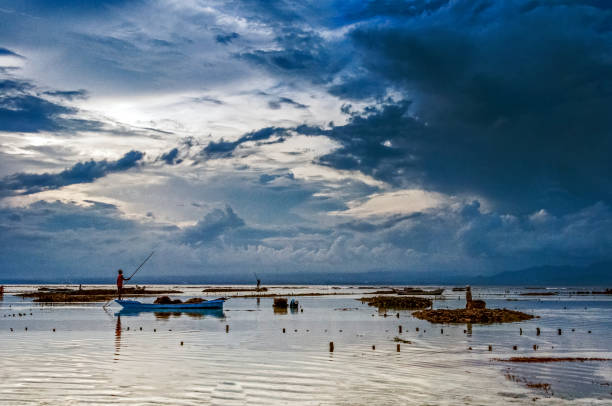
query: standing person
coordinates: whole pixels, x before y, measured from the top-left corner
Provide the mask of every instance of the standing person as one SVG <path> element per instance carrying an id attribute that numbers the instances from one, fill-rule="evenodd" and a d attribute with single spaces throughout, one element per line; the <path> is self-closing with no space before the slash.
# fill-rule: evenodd
<path id="1" fill-rule="evenodd" d="M 122 298 L 123 282 L 126 281 L 130 280 L 132 278 L 126 278 L 123 276 L 123 272 L 120 268 L 118 271 L 118 275 L 116 283 L 117 283 L 118 297 L 119 300 L 123 299 Z"/>
<path id="2" fill-rule="evenodd" d="M 472 287 L 468 286 L 466 288 L 466 309 L 472 309 L 472 295 L 471 288 Z"/>

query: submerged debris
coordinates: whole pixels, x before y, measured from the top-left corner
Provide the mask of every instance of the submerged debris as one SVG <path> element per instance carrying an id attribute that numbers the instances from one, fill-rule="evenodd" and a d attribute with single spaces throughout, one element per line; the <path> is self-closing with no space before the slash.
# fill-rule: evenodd
<path id="1" fill-rule="evenodd" d="M 532 315 L 503 308 L 505 309 L 449 309 L 423 310 L 413 313 L 414 317 L 434 323 L 493 323 L 514 322 L 528 320 L 538 316 Z"/>
<path id="2" fill-rule="evenodd" d="M 394 340 L 394 342 L 399 342 L 408 344 L 412 344 L 413 343 L 409 340 L 406 340 L 399 337 L 395 337 Z"/>
<path id="3" fill-rule="evenodd" d="M 424 309 L 429 307 L 434 303 L 431 299 L 419 297 L 413 297 L 407 296 L 403 297 L 387 296 L 376 296 L 374 297 L 364 297 L 359 300 L 363 303 L 368 303 L 368 305 L 377 307 L 380 309 L 390 309 L 403 310 L 401 309 L 409 310 Z"/>

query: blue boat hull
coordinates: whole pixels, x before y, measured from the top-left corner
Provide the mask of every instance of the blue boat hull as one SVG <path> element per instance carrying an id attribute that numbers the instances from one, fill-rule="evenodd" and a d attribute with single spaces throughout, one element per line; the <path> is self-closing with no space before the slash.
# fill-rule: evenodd
<path id="1" fill-rule="evenodd" d="M 225 299 L 215 299 L 197 303 L 165 304 L 142 303 L 134 300 L 116 300 L 114 301 L 127 310 L 138 310 L 140 311 L 145 310 L 168 309 L 222 309 Z"/>
<path id="2" fill-rule="evenodd" d="M 165 319 L 171 316 L 176 317 L 179 315 L 185 315 L 197 318 L 204 318 L 209 317 L 221 319 L 226 318 L 222 308 L 204 308 L 190 309 L 186 308 L 176 309 L 159 309 L 137 308 L 127 309 L 123 308 L 118 312 L 114 313 L 115 316 L 127 316 L 125 317 L 139 316 L 142 314 L 154 313 L 156 318 L 161 319 Z"/>

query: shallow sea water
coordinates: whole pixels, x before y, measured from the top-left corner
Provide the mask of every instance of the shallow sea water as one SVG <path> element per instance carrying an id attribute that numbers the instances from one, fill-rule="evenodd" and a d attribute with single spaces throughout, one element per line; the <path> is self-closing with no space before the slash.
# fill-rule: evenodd
<path id="1" fill-rule="evenodd" d="M 33 286 L 8 286 L 0 305 L 0 404 L 78 405 L 82 404 L 265 405 L 413 405 L 568 404 L 612 404 L 612 362 L 570 362 L 539 364 L 513 364 L 495 360 L 515 356 L 586 357 L 612 358 L 612 297 L 600 295 L 576 296 L 567 292 L 586 289 L 562 289 L 559 296 L 525 297 L 518 294 L 529 291 L 513 288 L 474 288 L 475 298 L 486 299 L 488 307 L 505 307 L 535 314 L 541 318 L 519 323 L 487 325 L 435 325 L 413 318 L 410 311 L 382 313 L 356 300 L 369 290 L 346 287 L 319 286 L 270 290 L 289 294 L 306 292 L 338 293 L 333 296 L 297 297 L 304 312 L 274 313 L 271 298 L 231 298 L 222 311 L 124 313 L 116 303 L 104 311 L 100 303 L 43 305 L 12 295 L 18 291 L 33 290 Z M 435 308 L 464 307 L 464 293 L 445 290 L 445 300 L 435 300 Z M 201 295 L 202 286 L 179 287 L 182 299 Z M 547 390 L 527 386 L 541 382 L 551 385 Z M 395 336 L 410 341 L 397 347 Z M 329 342 L 334 342 L 334 352 L 329 351 Z"/>

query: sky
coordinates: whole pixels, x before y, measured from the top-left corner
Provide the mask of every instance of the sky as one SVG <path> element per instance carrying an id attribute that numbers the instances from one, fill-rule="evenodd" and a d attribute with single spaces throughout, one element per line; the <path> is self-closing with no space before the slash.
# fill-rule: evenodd
<path id="1" fill-rule="evenodd" d="M 153 249 L 156 253 L 145 271 L 150 276 L 191 276 L 271 274 L 388 272 L 400 275 L 477 275 L 544 265 L 583 265 L 612 259 L 612 5 L 606 0 L 443 0 L 301 1 L 261 0 L 91 1 L 0 0 L 0 279 L 47 279 L 112 278 L 117 268 L 134 269 Z"/>

